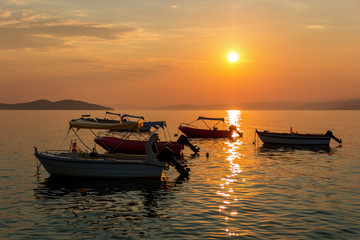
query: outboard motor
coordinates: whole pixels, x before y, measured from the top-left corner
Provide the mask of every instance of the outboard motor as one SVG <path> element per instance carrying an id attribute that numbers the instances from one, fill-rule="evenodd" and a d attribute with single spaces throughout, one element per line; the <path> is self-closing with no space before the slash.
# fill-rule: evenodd
<path id="1" fill-rule="evenodd" d="M 240 137 L 243 137 L 243 133 L 238 131 L 237 130 L 236 126 L 234 125 L 230 125 L 229 128 L 230 131 L 233 132 L 235 131 Z"/>
<path id="2" fill-rule="evenodd" d="M 191 144 L 186 136 L 182 134 L 179 138 L 178 137 L 177 143 L 182 144 L 189 147 L 194 153 L 198 153 L 200 150 L 200 148 L 198 146 Z"/>
<path id="3" fill-rule="evenodd" d="M 333 135 L 332 131 L 328 130 L 325 134 L 325 136 L 328 136 L 332 138 L 336 141 L 341 144 L 342 142 L 342 140 L 337 138 Z"/>
<path id="4" fill-rule="evenodd" d="M 160 152 L 157 157 L 159 161 L 164 162 L 164 161 L 168 162 L 171 166 L 174 166 L 181 176 L 187 177 L 189 176 L 190 168 L 188 168 L 185 164 L 184 166 L 179 163 L 175 158 L 171 149 L 167 147 L 164 147 Z"/>

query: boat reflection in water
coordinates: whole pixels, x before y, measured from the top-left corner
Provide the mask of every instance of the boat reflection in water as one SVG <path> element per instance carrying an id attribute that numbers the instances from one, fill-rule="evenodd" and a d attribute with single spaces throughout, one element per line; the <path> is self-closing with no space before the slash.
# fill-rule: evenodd
<path id="1" fill-rule="evenodd" d="M 238 163 L 242 156 L 238 148 L 242 145 L 242 139 L 237 138 L 235 141 L 227 140 L 225 144 L 226 144 L 226 161 L 228 162 L 229 170 L 229 174 L 221 179 L 220 190 L 216 193 L 223 198 L 223 200 L 219 207 L 219 212 L 222 216 L 225 221 L 225 231 L 228 236 L 239 236 L 239 233 L 237 224 L 232 224 L 232 222 L 236 222 L 236 218 L 238 214 L 238 197 L 236 189 L 239 184 L 239 181 L 244 181 L 239 174 L 243 171 Z M 238 130 L 241 124 L 240 122 L 241 118 L 241 112 L 237 110 L 230 110 L 226 112 L 228 114 L 226 118 L 228 124 L 236 126 Z"/>
<path id="2" fill-rule="evenodd" d="M 145 179 L 141 178 L 127 179 L 86 178 L 76 177 L 58 177 L 49 175 L 49 177 L 38 183 L 38 188 L 34 189 L 35 195 L 40 197 L 44 199 L 52 199 L 58 197 L 62 197 L 68 195 L 74 195 L 78 194 L 83 195 L 87 195 L 106 196 L 116 194 L 120 192 L 150 190 L 158 190 L 162 188 L 167 186 L 165 181 L 158 179 Z"/>
<path id="3" fill-rule="evenodd" d="M 172 184 L 165 180 L 155 179 L 104 179 L 64 178 L 50 177 L 38 183 L 38 187 L 34 189 L 35 207 L 39 213 L 43 222 L 55 222 L 54 229 L 56 225 L 63 226 L 62 222 L 66 221 L 66 226 L 64 238 L 68 237 L 70 231 L 74 238 L 94 238 L 93 234 L 95 230 L 106 230 L 106 238 L 138 237 L 142 235 L 145 239 L 154 235 L 153 223 L 159 219 L 168 218 L 167 212 L 165 208 L 160 205 L 169 204 L 169 199 L 173 199 Z"/>
<path id="4" fill-rule="evenodd" d="M 336 152 L 336 148 L 332 148 L 328 145 L 291 145 L 271 144 L 264 144 L 258 148 L 258 152 L 261 153 L 273 153 L 278 152 L 276 153 L 287 152 L 304 151 L 308 151 L 320 154 L 324 154 L 325 153 L 329 154 L 333 154 Z M 340 146 L 337 147 L 341 147 L 341 144 Z"/>

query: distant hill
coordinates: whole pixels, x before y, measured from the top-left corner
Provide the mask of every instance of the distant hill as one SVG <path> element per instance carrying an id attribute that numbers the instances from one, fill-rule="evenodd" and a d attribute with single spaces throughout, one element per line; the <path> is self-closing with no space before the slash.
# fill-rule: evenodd
<path id="1" fill-rule="evenodd" d="M 304 109 L 317 110 L 323 110 L 321 109 L 328 110 L 360 110 L 360 99 L 352 99 L 348 100 L 345 100 L 329 102 L 324 102 L 310 103 L 302 105 L 303 110 Z"/>
<path id="2" fill-rule="evenodd" d="M 358 99 L 343 100 L 337 101 L 308 103 L 282 102 L 260 102 L 252 103 L 230 104 L 206 105 L 187 104 L 163 106 L 157 107 L 146 106 L 126 105 L 127 104 L 111 105 L 114 108 L 73 100 L 65 100 L 54 102 L 47 100 L 39 100 L 31 102 L 14 104 L 6 104 L 0 103 L 0 110 L 113 110 L 113 108 L 126 110 L 146 110 L 150 109 L 157 110 L 223 110 L 230 109 L 253 110 L 360 110 L 360 98 Z"/>
<path id="3" fill-rule="evenodd" d="M 215 110 L 230 109 L 253 110 L 360 110 L 360 99 L 349 99 L 351 100 L 346 100 L 326 102 L 305 103 L 291 102 L 264 102 L 250 103 L 246 103 L 227 105 L 223 104 L 215 105 L 193 105 L 189 104 L 173 105 L 164 106 L 155 108 L 161 110 Z"/>
<path id="4" fill-rule="evenodd" d="M 64 100 L 60 101 L 52 102 L 48 100 L 38 100 L 36 101 L 23 103 L 11 104 L 6 104 L 0 103 L 0 110 L 113 110 L 112 108 L 80 101 L 72 100 Z"/>

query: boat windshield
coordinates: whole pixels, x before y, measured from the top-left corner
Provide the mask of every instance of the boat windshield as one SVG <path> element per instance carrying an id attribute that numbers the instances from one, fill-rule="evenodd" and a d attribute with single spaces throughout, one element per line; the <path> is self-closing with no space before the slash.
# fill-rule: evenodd
<path id="1" fill-rule="evenodd" d="M 211 118 L 199 116 L 197 120 L 209 120 L 220 121 L 225 122 L 225 119 L 223 118 Z"/>

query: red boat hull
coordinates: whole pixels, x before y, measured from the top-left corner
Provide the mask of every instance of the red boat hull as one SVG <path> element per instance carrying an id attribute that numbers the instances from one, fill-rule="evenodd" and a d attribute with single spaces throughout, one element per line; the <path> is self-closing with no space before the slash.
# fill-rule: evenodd
<path id="1" fill-rule="evenodd" d="M 122 139 L 114 137 L 98 137 L 94 139 L 96 143 L 106 150 L 110 150 L 115 153 L 140 154 L 146 154 L 145 147 L 146 141 L 130 140 Z M 163 142 L 159 141 L 161 142 L 157 142 L 157 147 L 159 151 L 159 152 L 165 147 L 169 147 L 173 152 L 175 156 L 180 156 L 184 147 L 184 145 L 176 142 Z"/>
<path id="2" fill-rule="evenodd" d="M 218 130 L 200 129 L 180 126 L 179 129 L 182 132 L 188 137 L 191 138 L 232 138 L 232 131 L 228 130 Z"/>

